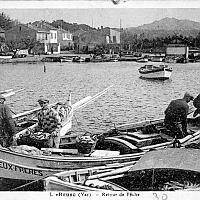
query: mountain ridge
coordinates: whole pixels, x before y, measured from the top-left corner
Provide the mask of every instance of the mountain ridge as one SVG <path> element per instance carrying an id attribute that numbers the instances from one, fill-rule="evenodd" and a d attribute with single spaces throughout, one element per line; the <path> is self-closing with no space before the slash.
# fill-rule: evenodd
<path id="1" fill-rule="evenodd" d="M 127 30 L 133 34 L 142 34 L 146 37 L 154 38 L 157 37 L 163 37 L 170 36 L 176 34 L 185 36 L 189 37 L 188 36 L 196 37 L 200 31 L 200 22 L 198 22 L 186 19 L 182 20 L 178 20 L 180 19 L 166 17 L 160 20 L 153 21 L 152 23 L 146 24 L 141 25 L 136 27 L 130 27 L 125 30 Z"/>

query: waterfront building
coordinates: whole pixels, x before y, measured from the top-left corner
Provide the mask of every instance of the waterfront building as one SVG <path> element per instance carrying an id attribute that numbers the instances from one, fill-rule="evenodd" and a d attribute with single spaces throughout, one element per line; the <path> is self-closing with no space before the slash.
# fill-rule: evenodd
<path id="1" fill-rule="evenodd" d="M 100 27 L 98 30 L 92 29 L 87 31 L 81 30 L 76 31 L 73 35 L 74 47 L 75 51 L 79 53 L 82 52 L 92 52 L 98 45 L 106 49 L 103 50 L 111 50 L 117 52 L 119 52 L 120 46 L 120 31 L 108 27 L 104 28 L 102 26 L 100 30 Z"/>
<path id="2" fill-rule="evenodd" d="M 189 47 L 184 43 L 180 40 L 176 39 L 177 40 L 172 41 L 172 43 L 167 46 L 166 49 L 166 56 L 165 61 L 168 62 L 187 62 L 188 60 L 189 51 Z"/>
<path id="3" fill-rule="evenodd" d="M 49 43 L 47 43 L 45 51 L 48 54 L 59 54 L 60 52 L 60 43 L 58 41 L 58 29 L 52 26 L 50 23 L 43 20 L 39 21 L 36 21 L 31 24 L 35 26 L 35 27 L 43 29 L 49 32 L 50 34 L 50 38 Z"/>
<path id="4" fill-rule="evenodd" d="M 101 27 L 101 30 L 104 35 L 106 39 L 106 45 L 109 50 L 109 52 L 118 53 L 121 51 L 120 46 L 121 44 L 120 31 L 117 29 L 106 27 L 105 28 Z"/>
<path id="5" fill-rule="evenodd" d="M 61 50 L 72 50 L 74 48 L 73 37 L 72 33 L 69 31 L 65 30 L 61 28 L 60 28 L 56 31 L 58 31 L 58 43 L 60 43 L 60 46 Z"/>
<path id="6" fill-rule="evenodd" d="M 30 23 L 27 24 L 18 24 L 5 32 L 6 42 L 7 43 L 13 44 L 13 48 L 16 49 L 21 49 L 28 48 L 30 52 L 31 51 L 36 54 L 40 53 L 47 53 L 47 46 L 50 42 L 50 32 L 43 29 L 34 26 Z"/>
<path id="7" fill-rule="evenodd" d="M 86 31 L 82 30 L 78 30 L 73 34 L 74 48 L 77 53 L 88 53 L 92 52 L 95 48 L 95 47 L 105 45 L 106 43 L 105 37 L 102 33 L 97 30 L 90 30 Z"/>
<path id="8" fill-rule="evenodd" d="M 0 38 L 5 38 L 5 33 L 4 28 L 3 30 L 0 26 Z"/>

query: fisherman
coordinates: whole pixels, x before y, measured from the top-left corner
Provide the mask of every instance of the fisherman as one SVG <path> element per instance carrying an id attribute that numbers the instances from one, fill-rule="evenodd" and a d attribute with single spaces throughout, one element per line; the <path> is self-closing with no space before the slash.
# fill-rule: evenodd
<path id="1" fill-rule="evenodd" d="M 192 100 L 193 100 L 193 96 L 186 92 L 184 95 L 185 96 L 181 99 L 172 100 L 165 111 L 165 117 L 164 122 L 167 129 L 170 130 L 170 136 L 174 137 L 175 138 L 180 139 L 184 137 L 189 134 L 187 130 L 187 117 L 189 109 L 189 107 L 188 103 Z"/>
<path id="2" fill-rule="evenodd" d="M 16 128 L 14 119 L 12 117 L 11 111 L 9 107 L 5 104 L 4 103 L 6 100 L 4 96 L 0 94 L 0 145 L 3 147 L 8 147 L 12 145 L 13 143 L 13 136 L 14 136 L 16 132 Z"/>
<path id="3" fill-rule="evenodd" d="M 194 112 L 193 117 L 196 117 L 199 113 L 200 115 L 200 94 L 193 100 L 193 104 L 196 109 Z"/>
<path id="4" fill-rule="evenodd" d="M 41 99 L 38 100 L 39 105 L 40 103 L 41 109 L 38 114 L 38 124 L 36 128 L 35 127 L 34 132 L 41 131 L 45 134 L 47 135 L 48 143 L 48 147 L 52 147 L 59 148 L 60 138 L 61 120 L 57 111 L 51 107 L 49 105 L 49 100 L 41 98 Z"/>

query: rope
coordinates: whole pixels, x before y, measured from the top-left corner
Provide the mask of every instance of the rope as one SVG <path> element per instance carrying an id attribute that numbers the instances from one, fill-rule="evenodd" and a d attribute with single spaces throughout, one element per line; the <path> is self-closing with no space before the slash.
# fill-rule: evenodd
<path id="1" fill-rule="evenodd" d="M 80 127 L 80 122 L 78 122 L 78 121 L 75 115 L 74 114 L 74 118 L 77 124 L 79 129 L 82 131 L 87 132 L 91 134 L 93 134 L 91 132 L 87 130 Z"/>
<path id="2" fill-rule="evenodd" d="M 42 180 L 50 176 L 48 175 L 44 177 L 30 182 L 25 184 L 12 189 L 9 191 L 14 191 L 18 189 L 23 188 L 34 183 Z"/>
<path id="3" fill-rule="evenodd" d="M 16 114 L 11 108 L 10 110 L 15 116 Z"/>

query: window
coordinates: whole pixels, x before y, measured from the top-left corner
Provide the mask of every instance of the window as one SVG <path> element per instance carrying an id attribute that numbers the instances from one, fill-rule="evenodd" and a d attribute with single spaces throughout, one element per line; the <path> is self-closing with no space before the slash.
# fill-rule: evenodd
<path id="1" fill-rule="evenodd" d="M 53 33 L 51 33 L 51 39 L 53 39 Z"/>
<path id="2" fill-rule="evenodd" d="M 113 43 L 116 43 L 117 42 L 116 37 L 117 36 L 113 36 Z"/>

